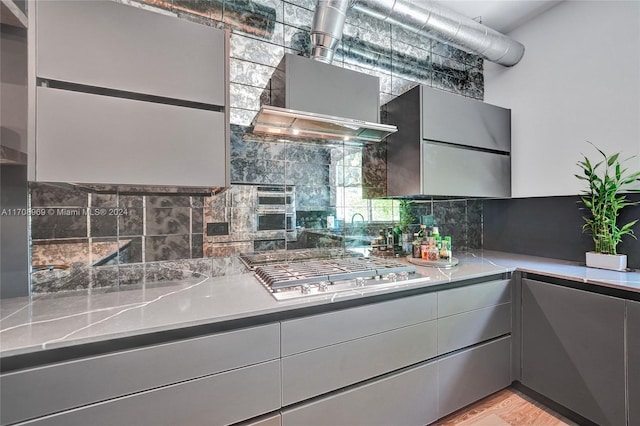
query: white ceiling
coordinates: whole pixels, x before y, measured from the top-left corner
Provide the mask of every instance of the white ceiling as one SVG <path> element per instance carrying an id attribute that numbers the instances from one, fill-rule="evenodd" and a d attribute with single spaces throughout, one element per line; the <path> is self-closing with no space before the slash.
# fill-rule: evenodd
<path id="1" fill-rule="evenodd" d="M 442 5 L 480 22 L 502 33 L 507 33 L 552 7 L 561 2 L 563 0 L 434 0 L 434 2 Z M 420 1 L 413 0 L 417 5 Z"/>

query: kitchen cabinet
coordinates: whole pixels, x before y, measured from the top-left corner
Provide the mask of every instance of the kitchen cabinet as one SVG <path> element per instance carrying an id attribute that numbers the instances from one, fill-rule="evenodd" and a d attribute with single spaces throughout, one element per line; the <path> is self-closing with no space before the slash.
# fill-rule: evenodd
<path id="1" fill-rule="evenodd" d="M 512 284 L 510 279 L 488 281 L 369 305 L 295 319 L 282 322 L 282 365 L 283 425 L 317 424 L 319 418 L 329 424 L 426 424 L 511 384 L 511 314 Z"/>
<path id="2" fill-rule="evenodd" d="M 443 417 L 469 404 L 489 395 L 510 385 L 512 381 L 510 364 L 511 356 L 511 336 L 507 336 L 448 356 L 438 361 L 438 418 Z"/>
<path id="3" fill-rule="evenodd" d="M 38 104 L 36 109 L 37 155 L 37 178 L 43 181 L 88 183 L 99 184 L 103 183 L 127 185 L 225 186 L 226 158 L 214 142 L 226 131 L 225 113 L 158 103 L 154 103 L 44 87 L 37 87 Z"/>
<path id="4" fill-rule="evenodd" d="M 385 121 L 398 126 L 398 132 L 387 137 L 387 196 L 410 196 L 415 195 L 481 197 L 511 197 L 511 143 L 510 110 L 424 86 L 416 86 L 383 106 L 386 116 Z"/>
<path id="5" fill-rule="evenodd" d="M 148 424 L 204 424 L 213 421 L 217 424 L 232 423 L 280 409 L 280 336 L 279 323 L 255 327 L 91 357 L 8 373 L 0 376 L 2 397 L 1 425 L 9 424 L 30 419 L 36 419 L 25 424 L 60 425 L 76 425 L 97 424 L 100 420 L 107 424 L 134 424 L 142 422 Z M 59 413 L 52 417 L 41 417 L 52 413 Z"/>
<path id="6" fill-rule="evenodd" d="M 512 286 L 510 280 L 497 280 L 438 292 L 438 318 L 437 322 L 438 334 L 438 356 L 449 352 L 507 334 L 511 332 L 511 292 Z"/>
<path id="7" fill-rule="evenodd" d="M 25 8 L 24 7 L 25 1 L 19 3 L 12 0 L 0 0 L 0 23 L 20 28 L 28 28 L 28 21 Z"/>
<path id="8" fill-rule="evenodd" d="M 429 424 L 438 418 L 437 362 L 432 362 L 383 378 L 365 384 L 324 398 L 300 405 L 282 412 L 282 426 L 337 425 L 373 425 L 385 426 L 392 425 L 421 426 Z"/>
<path id="9" fill-rule="evenodd" d="M 629 419 L 628 426 L 640 425 L 640 302 L 626 301 L 627 307 L 627 324 L 626 328 L 627 338 L 627 362 L 628 374 L 627 378 L 628 388 L 628 399 Z"/>
<path id="10" fill-rule="evenodd" d="M 521 381 L 524 385 L 600 425 L 622 425 L 626 424 L 625 405 L 625 300 L 531 279 L 523 278 L 522 282 Z"/>
<path id="11" fill-rule="evenodd" d="M 282 322 L 282 350 L 283 404 L 287 405 L 362 381 L 434 357 L 437 343 L 435 316 L 436 310 L 436 295 L 431 293 L 422 295 Z"/>
<path id="12" fill-rule="evenodd" d="M 30 41 L 32 50 L 30 78 L 32 102 L 29 169 L 29 180 L 124 185 L 223 187 L 229 185 L 228 52 L 228 35 L 225 31 L 123 4 L 109 1 L 83 2 L 61 1 L 57 2 L 35 2 Z"/>

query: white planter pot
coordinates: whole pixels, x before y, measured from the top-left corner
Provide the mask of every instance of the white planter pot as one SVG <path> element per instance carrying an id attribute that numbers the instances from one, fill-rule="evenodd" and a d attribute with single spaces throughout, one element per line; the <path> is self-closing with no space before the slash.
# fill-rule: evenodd
<path id="1" fill-rule="evenodd" d="M 586 252 L 586 263 L 587 267 L 591 267 L 603 269 L 622 271 L 626 270 L 627 266 L 627 256 L 622 254 L 614 255 L 605 254 L 594 252 Z"/>

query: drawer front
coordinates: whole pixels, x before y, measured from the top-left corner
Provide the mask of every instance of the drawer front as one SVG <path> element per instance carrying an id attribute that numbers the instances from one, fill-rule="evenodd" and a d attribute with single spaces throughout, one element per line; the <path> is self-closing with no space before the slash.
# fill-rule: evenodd
<path id="1" fill-rule="evenodd" d="M 370 336 L 283 358 L 282 363 L 283 389 L 283 404 L 287 405 L 296 402 L 395 370 L 434 357 L 436 353 L 436 325 L 434 320 L 424 323 Z"/>
<path id="2" fill-rule="evenodd" d="M 388 425 L 421 426 L 429 424 L 438 418 L 437 411 L 437 368 L 433 362 L 371 383 L 284 411 L 281 416 L 283 426 L 345 425 L 390 426 Z"/>
<path id="3" fill-rule="evenodd" d="M 37 77 L 163 97 L 225 106 L 226 94 L 226 36 L 224 31 L 172 17 L 109 1 L 35 1 L 37 34 Z"/>
<path id="4" fill-rule="evenodd" d="M 453 94 L 440 90 L 422 86 L 422 130 L 424 139 L 451 143 L 507 152 L 511 152 L 511 110 L 466 97 Z"/>
<path id="5" fill-rule="evenodd" d="M 274 415 L 268 415 L 260 418 L 243 423 L 242 422 L 242 426 L 282 426 L 282 421 L 280 413 Z"/>
<path id="6" fill-rule="evenodd" d="M 438 330 L 438 355 L 443 354 L 490 339 L 496 337 L 506 334 L 511 332 L 511 303 L 484 308 L 439 319 L 437 320 Z"/>
<path id="7" fill-rule="evenodd" d="M 127 394 L 279 358 L 279 324 L 270 324 L 263 326 L 111 354 L 10 373 L 0 376 L 1 408 L 1 424 L 6 424 L 84 405 Z"/>
<path id="8" fill-rule="evenodd" d="M 23 423 L 25 425 L 52 426 L 88 426 L 138 425 L 171 426 L 182 425 L 197 426 L 224 425 L 233 423 L 275 410 L 280 407 L 280 363 L 278 359 L 269 362 L 214 375 L 92 405 Z"/>
<path id="9" fill-rule="evenodd" d="M 511 337 L 504 338 L 470 349 L 461 352 L 438 361 L 439 410 L 438 417 L 442 417 L 510 385 L 511 381 L 510 371 Z"/>
<path id="10" fill-rule="evenodd" d="M 93 183 L 192 186 L 225 186 L 227 181 L 226 152 L 228 148 L 225 115 L 219 112 L 76 92 L 38 87 L 37 92 L 36 129 L 36 181 L 47 181 Z"/>
<path id="11" fill-rule="evenodd" d="M 468 149 L 453 145 L 422 143 L 423 193 L 435 196 L 465 196 L 488 197 L 511 197 L 511 159 L 509 155 L 505 155 Z"/>
<path id="12" fill-rule="evenodd" d="M 436 293 L 431 293 L 412 297 L 373 304 L 360 307 L 282 322 L 282 354 L 285 356 L 326 346 L 398 328 L 416 324 L 434 319 L 436 315 Z"/>
<path id="13" fill-rule="evenodd" d="M 510 302 L 512 300 L 510 280 L 498 280 L 489 282 L 466 286 L 444 291 L 438 292 L 438 318 L 482 308 Z"/>
<path id="14" fill-rule="evenodd" d="M 626 340 L 627 338 L 627 352 L 626 356 L 627 360 L 628 368 L 627 372 L 629 418 L 628 425 L 640 425 L 640 302 L 626 301 L 627 315 Z"/>

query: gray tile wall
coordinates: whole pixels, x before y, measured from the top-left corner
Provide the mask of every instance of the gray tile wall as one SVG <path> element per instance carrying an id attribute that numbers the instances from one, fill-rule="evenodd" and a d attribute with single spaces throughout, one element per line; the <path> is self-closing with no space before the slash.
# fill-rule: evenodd
<path id="1" fill-rule="evenodd" d="M 58 270 L 55 276 L 43 274 L 34 279 L 33 290 L 44 291 L 132 284 L 186 276 L 175 269 L 190 269 L 213 274 L 237 273 L 242 269 L 233 255 L 248 251 L 299 247 L 301 242 L 285 241 L 281 232 L 255 234 L 255 187 L 260 184 L 290 184 L 296 187 L 297 225 L 305 227 L 326 227 L 326 217 L 347 206 L 337 206 L 337 189 L 342 188 L 362 189 L 365 198 L 384 197 L 386 184 L 386 150 L 384 144 L 352 146 L 339 142 L 283 140 L 253 136 L 246 131 L 262 102 L 269 103 L 269 93 L 265 90 L 271 75 L 285 53 L 307 54 L 309 50 L 309 32 L 315 6 L 315 0 L 115 0 L 170 14 L 202 24 L 231 29 L 230 51 L 231 189 L 213 197 L 90 194 L 76 190 L 37 184 L 31 186 L 31 206 L 76 208 L 126 207 L 128 213 L 117 216 L 54 216 L 34 217 L 32 223 L 33 264 L 72 264 L 70 270 Z M 377 76 L 380 80 L 380 104 L 384 103 L 419 83 L 479 99 L 483 98 L 483 64 L 481 59 L 350 10 L 345 26 L 344 37 L 335 56 L 334 65 Z M 453 235 L 454 251 L 482 245 L 482 202 L 463 201 L 428 202 L 418 208 L 435 216 L 443 234 Z M 206 236 L 206 223 L 228 222 L 230 235 Z M 112 265 L 87 267 L 115 251 Z M 374 233 L 378 224 L 369 227 Z"/>

